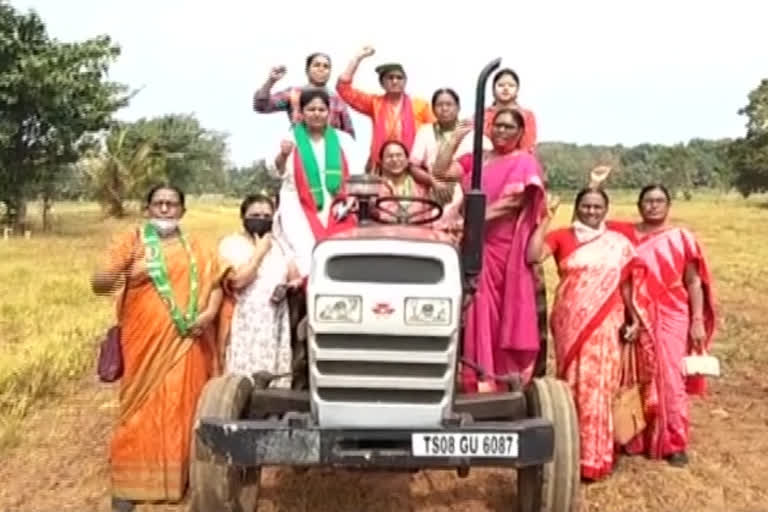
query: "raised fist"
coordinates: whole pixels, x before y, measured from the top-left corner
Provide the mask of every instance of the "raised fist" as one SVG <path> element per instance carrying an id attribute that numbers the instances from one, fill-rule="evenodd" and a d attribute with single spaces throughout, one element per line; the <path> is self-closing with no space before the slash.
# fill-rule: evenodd
<path id="1" fill-rule="evenodd" d="M 366 58 L 371 56 L 375 54 L 375 49 L 371 46 L 367 45 L 362 48 L 358 54 L 360 58 Z"/>
<path id="2" fill-rule="evenodd" d="M 287 70 L 285 66 L 279 65 L 281 66 L 276 66 L 271 69 L 269 75 L 269 79 L 274 82 L 276 82 L 283 78 L 286 74 Z"/>
<path id="3" fill-rule="evenodd" d="M 290 155 L 294 147 L 294 143 L 292 141 L 288 140 L 283 140 L 280 144 L 280 151 L 282 155 L 286 156 L 286 157 Z"/>

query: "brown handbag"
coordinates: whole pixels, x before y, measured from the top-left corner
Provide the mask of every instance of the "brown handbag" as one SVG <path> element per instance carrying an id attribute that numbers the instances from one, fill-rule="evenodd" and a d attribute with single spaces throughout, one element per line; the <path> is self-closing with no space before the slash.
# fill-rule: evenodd
<path id="1" fill-rule="evenodd" d="M 116 324 L 109 328 L 100 345 L 100 348 L 97 367 L 97 373 L 99 378 L 102 382 L 109 383 L 115 382 L 122 377 L 124 370 L 124 366 L 123 353 L 121 343 L 121 330 L 120 323 L 128 290 L 129 278 L 134 259 L 133 253 L 131 261 L 126 271 L 125 283 L 118 312 L 118 320 Z"/>
<path id="2" fill-rule="evenodd" d="M 619 445 L 624 445 L 645 429 L 646 425 L 644 410 L 638 379 L 635 346 L 631 343 L 623 343 L 621 349 L 621 370 L 620 387 L 613 401 L 612 410 L 614 429 L 614 439 Z"/>

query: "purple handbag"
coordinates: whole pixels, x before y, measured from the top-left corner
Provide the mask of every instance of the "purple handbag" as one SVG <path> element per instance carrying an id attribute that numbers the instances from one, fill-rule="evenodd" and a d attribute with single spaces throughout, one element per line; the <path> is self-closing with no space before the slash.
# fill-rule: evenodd
<path id="1" fill-rule="evenodd" d="M 119 325 L 113 325 L 107 332 L 105 337 L 101 343 L 97 370 L 99 378 L 102 382 L 110 383 L 118 380 L 122 377 L 124 368 L 122 350 L 120 338 L 121 330 Z"/>
<path id="2" fill-rule="evenodd" d="M 97 371 L 99 378 L 102 382 L 109 383 L 115 382 L 122 377 L 124 369 L 124 363 L 121 342 L 121 328 L 119 324 L 122 317 L 122 313 L 127 294 L 129 277 L 133 261 L 133 258 L 126 272 L 125 289 L 122 296 L 119 311 L 119 316 L 118 323 L 109 328 L 100 346 L 100 350 L 98 360 Z"/>

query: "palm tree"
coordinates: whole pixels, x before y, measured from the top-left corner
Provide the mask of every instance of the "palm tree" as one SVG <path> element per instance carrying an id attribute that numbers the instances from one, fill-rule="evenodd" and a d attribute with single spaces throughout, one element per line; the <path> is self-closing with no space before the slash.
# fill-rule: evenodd
<path id="1" fill-rule="evenodd" d="M 138 192 L 148 183 L 164 173 L 165 161 L 163 153 L 157 150 L 154 139 L 138 140 L 133 147 L 127 143 L 128 127 L 117 127 L 108 134 L 100 151 L 88 155 L 81 160 L 79 164 L 91 181 L 95 197 L 105 208 L 108 215 L 119 218 L 125 215 L 125 201 L 136 197 Z"/>

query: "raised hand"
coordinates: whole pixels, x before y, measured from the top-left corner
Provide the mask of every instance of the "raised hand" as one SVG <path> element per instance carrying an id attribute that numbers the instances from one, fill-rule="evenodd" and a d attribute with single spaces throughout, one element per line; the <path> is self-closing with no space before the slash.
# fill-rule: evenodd
<path id="1" fill-rule="evenodd" d="M 547 210 L 548 218 L 553 219 L 559 207 L 561 200 L 559 196 L 550 196 L 548 193 L 547 198 Z"/>
<path id="2" fill-rule="evenodd" d="M 281 65 L 271 68 L 269 75 L 269 80 L 273 82 L 277 82 L 285 76 L 287 71 L 286 66 Z"/>
<path id="3" fill-rule="evenodd" d="M 591 170 L 590 175 L 590 186 L 597 186 L 607 179 L 609 175 L 612 170 L 611 166 L 605 165 L 598 165 Z"/>
<path id="4" fill-rule="evenodd" d="M 458 123 L 454 132 L 454 138 L 459 141 L 463 140 L 466 135 L 470 133 L 474 128 L 474 122 L 471 120 L 462 120 L 458 122 Z"/>
<path id="5" fill-rule="evenodd" d="M 375 54 L 375 50 L 372 46 L 368 45 L 365 45 L 358 53 L 358 57 L 361 59 L 367 58 L 374 55 Z"/>
<path id="6" fill-rule="evenodd" d="M 148 275 L 148 270 L 145 257 L 136 257 L 133 262 L 130 268 L 130 272 L 129 279 L 134 283 L 139 282 L 145 279 Z"/>
<path id="7" fill-rule="evenodd" d="M 280 151 L 282 155 L 286 157 L 290 155 L 294 147 L 294 143 L 292 141 L 288 140 L 283 140 L 280 144 Z"/>

